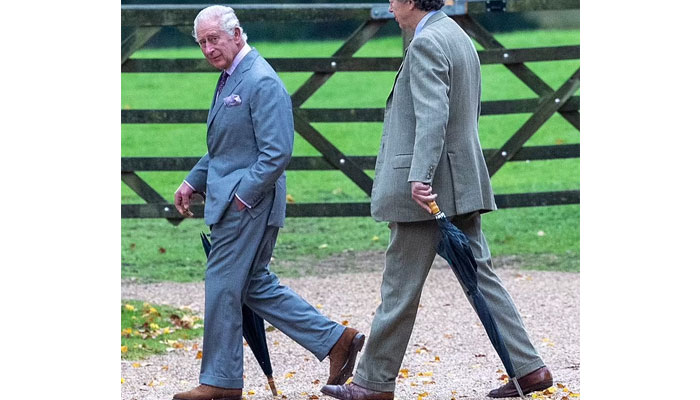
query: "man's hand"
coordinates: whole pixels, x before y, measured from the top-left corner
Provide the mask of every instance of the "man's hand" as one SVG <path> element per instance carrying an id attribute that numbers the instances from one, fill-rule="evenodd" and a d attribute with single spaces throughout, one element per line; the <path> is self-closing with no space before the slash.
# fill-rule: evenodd
<path id="1" fill-rule="evenodd" d="M 174 195 L 174 200 L 175 206 L 179 213 L 185 217 L 192 217 L 193 213 L 189 210 L 191 198 L 194 191 L 189 185 L 183 182 L 177 190 Z"/>
<path id="2" fill-rule="evenodd" d="M 421 182 L 411 182 L 411 194 L 413 199 L 417 204 L 430 213 L 432 213 L 428 204 L 429 203 L 437 198 L 437 194 L 432 194 L 432 186 Z"/>

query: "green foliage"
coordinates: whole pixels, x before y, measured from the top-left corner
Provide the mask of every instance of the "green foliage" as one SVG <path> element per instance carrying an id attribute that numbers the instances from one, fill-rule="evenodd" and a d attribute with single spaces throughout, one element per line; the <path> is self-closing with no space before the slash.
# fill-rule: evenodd
<path id="1" fill-rule="evenodd" d="M 168 348 L 181 348 L 183 345 L 181 341 L 194 339 L 203 336 L 203 324 L 200 318 L 189 311 L 174 308 L 169 306 L 153 305 L 135 300 L 123 300 L 121 307 L 121 359 L 136 360 L 146 358 L 151 355 L 165 353 Z"/>
<path id="2" fill-rule="evenodd" d="M 498 210 L 484 216 L 483 226 L 494 256 L 516 255 L 529 267 L 578 270 L 579 236 L 579 205 Z M 122 275 L 145 280 L 195 281 L 204 278 L 205 259 L 199 239 L 199 232 L 208 230 L 202 220 L 185 221 L 176 227 L 163 220 L 128 220 L 122 220 Z M 349 252 L 384 250 L 388 241 L 388 228 L 368 218 L 288 218 L 279 235 L 275 259 L 307 261 Z M 207 109 L 218 75 L 213 73 L 183 74 L 122 74 L 122 108 L 127 109 Z M 200 156 L 206 152 L 206 127 L 202 124 L 123 124 L 122 129 L 122 156 Z M 496 194 L 579 189 L 579 159 L 508 162 L 492 179 Z M 394 80 L 395 72 L 342 72 L 336 74 L 302 106 L 307 108 L 383 107 Z M 296 202 L 342 202 L 369 201 L 368 196 L 338 171 L 288 171 L 288 192 Z M 350 155 L 375 156 L 379 145 L 382 123 L 313 123 L 315 127 L 340 150 Z M 535 94 L 502 65 L 482 66 L 483 100 L 535 98 Z M 328 57 L 341 45 L 341 41 L 317 42 L 266 42 L 250 43 L 266 57 Z M 533 31 L 495 35 L 507 47 L 536 47 L 579 44 L 579 30 Z M 528 113 L 500 116 L 485 116 L 480 119 L 480 136 L 483 148 L 499 148 L 529 118 Z M 525 146 L 580 143 L 580 132 L 558 115 L 554 115 L 535 133 Z M 553 88 L 558 88 L 579 66 L 579 60 L 529 63 L 529 67 Z M 187 171 L 168 172 L 139 172 L 140 176 L 169 201 Z M 390 56 L 399 58 L 402 54 L 400 37 L 385 37 L 372 40 L 357 53 L 358 57 Z M 141 58 L 201 57 L 199 50 L 194 48 L 145 50 L 134 55 Z M 289 93 L 293 92 L 312 74 L 308 73 L 280 73 Z M 317 151 L 302 138 L 295 133 L 294 156 L 319 155 Z M 134 192 L 122 183 L 121 203 L 144 203 Z M 282 275 L 297 275 L 300 269 L 273 262 L 271 268 Z"/>

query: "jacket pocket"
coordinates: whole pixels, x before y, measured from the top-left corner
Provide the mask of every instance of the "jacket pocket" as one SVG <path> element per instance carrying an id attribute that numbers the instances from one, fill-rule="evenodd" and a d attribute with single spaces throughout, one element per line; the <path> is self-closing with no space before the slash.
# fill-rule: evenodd
<path id="1" fill-rule="evenodd" d="M 408 154 L 398 154 L 393 157 L 391 161 L 391 164 L 394 169 L 406 168 L 410 168 L 411 166 L 413 156 L 412 152 Z"/>

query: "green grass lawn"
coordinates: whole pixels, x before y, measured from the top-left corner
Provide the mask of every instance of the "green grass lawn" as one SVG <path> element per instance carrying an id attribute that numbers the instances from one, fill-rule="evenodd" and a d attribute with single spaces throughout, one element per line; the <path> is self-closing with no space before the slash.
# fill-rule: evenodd
<path id="1" fill-rule="evenodd" d="M 483 225 L 494 256 L 516 255 L 525 261 L 525 267 L 577 271 L 579 250 L 579 205 L 498 210 L 484 216 Z M 205 259 L 198 236 L 200 231 L 208 230 L 201 219 L 185 221 L 176 227 L 166 221 L 123 219 L 122 224 L 122 276 L 150 281 L 161 280 L 191 281 L 203 279 Z M 389 232 L 385 225 L 366 218 L 289 218 L 279 236 L 275 258 L 308 262 L 346 251 L 382 250 L 386 247 Z M 207 109 L 219 73 L 207 73 L 180 74 L 176 73 L 122 74 L 122 109 Z M 204 124 L 123 124 L 122 129 L 122 156 L 200 156 L 206 152 Z M 302 106 L 307 108 L 383 107 L 395 76 L 394 72 L 342 72 L 336 74 Z M 507 163 L 492 179 L 496 194 L 579 189 L 579 159 Z M 331 202 L 368 201 L 367 196 L 341 173 L 333 171 L 288 171 L 288 191 L 296 202 Z M 350 155 L 376 155 L 381 134 L 382 123 L 313 123 L 315 127 L 340 150 Z M 533 98 L 537 96 L 502 65 L 482 66 L 483 100 Z M 312 42 L 250 42 L 265 57 L 329 56 L 342 44 L 341 40 Z M 579 30 L 557 30 L 499 34 L 496 38 L 507 47 L 535 47 L 579 44 Z M 484 148 L 498 148 L 529 118 L 528 113 L 502 116 L 485 116 L 480 119 L 480 137 Z M 554 115 L 527 142 L 526 146 L 580 143 L 580 132 L 558 115 Z M 529 67 L 553 88 L 558 88 L 579 66 L 579 60 L 529 63 Z M 141 176 L 169 201 L 187 172 L 138 172 Z M 400 37 L 373 39 L 356 54 L 360 57 L 388 56 L 399 57 L 402 53 Z M 146 58 L 198 58 L 202 56 L 197 47 L 181 49 L 142 50 L 133 56 Z M 308 73 L 280 73 L 289 93 L 293 92 L 312 74 Z M 319 155 L 315 149 L 295 133 L 294 156 Z M 144 203 L 134 192 L 122 183 L 121 203 Z M 295 272 L 282 270 L 277 272 L 283 275 Z"/>
<path id="2" fill-rule="evenodd" d="M 170 348 L 182 348 L 185 340 L 191 340 L 202 336 L 203 330 L 203 321 L 189 310 L 184 310 L 162 305 L 153 305 L 135 300 L 122 300 L 121 311 L 121 358 L 129 360 L 144 359 L 151 355 L 164 353 Z"/>

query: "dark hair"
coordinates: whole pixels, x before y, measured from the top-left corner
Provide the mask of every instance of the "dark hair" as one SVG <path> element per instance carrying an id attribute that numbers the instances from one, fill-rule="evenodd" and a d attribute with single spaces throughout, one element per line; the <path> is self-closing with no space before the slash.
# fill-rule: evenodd
<path id="1" fill-rule="evenodd" d="M 419 10 L 426 11 L 431 11 L 438 10 L 442 8 L 444 4 L 444 0 L 413 0 L 414 3 Z"/>

